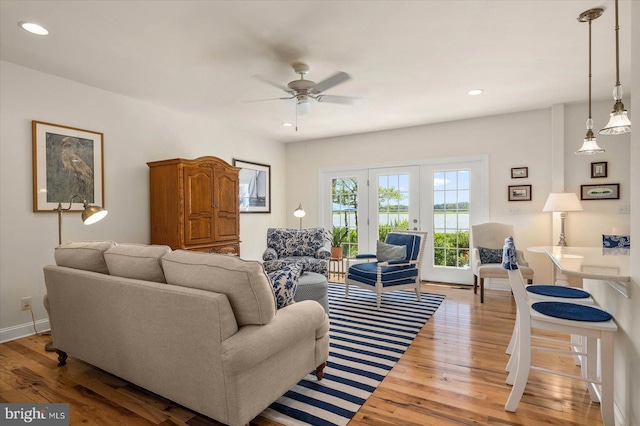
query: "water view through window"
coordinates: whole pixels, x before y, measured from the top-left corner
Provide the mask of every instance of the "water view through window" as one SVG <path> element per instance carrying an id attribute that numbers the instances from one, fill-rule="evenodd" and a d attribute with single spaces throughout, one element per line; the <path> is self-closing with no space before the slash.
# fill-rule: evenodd
<path id="1" fill-rule="evenodd" d="M 433 254 L 433 265 L 441 267 L 469 268 L 469 244 L 470 174 L 470 170 L 454 170 L 452 171 L 438 171 L 433 174 L 434 185 L 433 190 L 434 203 L 433 208 L 434 249 Z"/>

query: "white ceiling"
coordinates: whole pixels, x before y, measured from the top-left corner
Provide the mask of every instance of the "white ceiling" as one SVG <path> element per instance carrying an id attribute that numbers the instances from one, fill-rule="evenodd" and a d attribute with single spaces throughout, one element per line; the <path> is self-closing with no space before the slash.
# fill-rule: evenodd
<path id="1" fill-rule="evenodd" d="M 50 1 L 0 0 L 0 59 L 191 114 L 205 115 L 251 132 L 258 137 L 287 142 L 418 125 L 548 107 L 554 104 L 584 101 L 587 97 L 587 58 L 588 24 L 577 22 L 578 14 L 597 5 L 607 8 L 603 16 L 593 23 L 593 99 L 609 99 L 615 82 L 614 2 L 594 0 L 408 1 Z M 289 64 L 301 60 L 312 67 L 307 78 L 319 82 L 339 70 L 349 73 L 352 79 L 327 91 L 326 94 L 362 97 L 356 105 L 314 104 L 310 114 L 299 117 L 299 131 L 281 126 L 282 121 L 295 121 L 295 101 L 245 102 L 250 100 L 279 97 L 285 93 L 252 77 L 257 74 L 284 85 L 297 78 Z M 630 93 L 630 0 L 620 0 L 621 81 L 626 93 Z M 18 21 L 34 21 L 50 29 L 49 37 L 34 36 L 18 27 Z M 467 96 L 468 89 L 484 88 L 482 96 Z"/>

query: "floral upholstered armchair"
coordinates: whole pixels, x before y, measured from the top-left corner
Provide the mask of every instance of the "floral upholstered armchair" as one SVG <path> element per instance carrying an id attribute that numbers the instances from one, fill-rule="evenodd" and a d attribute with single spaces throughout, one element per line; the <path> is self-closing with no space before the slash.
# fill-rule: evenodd
<path id="1" fill-rule="evenodd" d="M 281 269 L 285 266 L 292 263 L 298 263 L 302 265 L 304 272 L 316 272 L 328 277 L 329 261 L 331 255 L 329 249 L 324 246 L 325 242 L 325 230 L 322 228 L 312 228 L 299 230 L 282 228 L 269 228 L 267 232 L 267 248 L 263 254 L 263 264 L 266 272 L 269 273 Z"/>

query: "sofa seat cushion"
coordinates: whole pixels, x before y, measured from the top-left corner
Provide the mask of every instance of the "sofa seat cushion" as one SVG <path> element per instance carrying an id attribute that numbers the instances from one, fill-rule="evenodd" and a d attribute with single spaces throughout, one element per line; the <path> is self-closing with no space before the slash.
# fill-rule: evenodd
<path id="1" fill-rule="evenodd" d="M 406 266 L 385 266 L 381 268 L 382 276 L 381 280 L 384 287 L 397 285 L 414 283 L 418 274 L 418 270 L 415 265 L 408 265 Z M 375 286 L 377 279 L 377 262 L 367 262 L 353 265 L 349 269 L 348 278 L 370 285 Z"/>
<path id="2" fill-rule="evenodd" d="M 105 252 L 104 257 L 110 274 L 116 276 L 162 283 L 166 283 L 161 264 L 161 258 L 165 255 L 171 252 L 171 247 L 163 245 L 148 245 L 123 243 L 115 246 Z"/>
<path id="3" fill-rule="evenodd" d="M 293 263 L 279 270 L 269 273 L 268 276 L 273 287 L 276 299 L 277 309 L 280 309 L 293 303 L 297 288 L 300 275 L 302 271 L 302 265 Z"/>
<path id="4" fill-rule="evenodd" d="M 176 250 L 162 257 L 162 265 L 167 283 L 182 286 L 195 288 L 225 294 L 228 298 L 235 315 L 238 326 L 251 325 L 263 325 L 269 323 L 275 315 L 276 307 L 274 293 L 268 278 L 264 271 L 262 264 L 256 261 L 247 261 L 234 256 L 228 255 L 194 252 L 182 250 Z"/>
<path id="5" fill-rule="evenodd" d="M 101 242 L 73 242 L 63 244 L 55 248 L 54 257 L 56 265 L 66 267 L 106 274 L 110 274 L 103 254 L 117 244 L 112 241 L 103 241 Z"/>

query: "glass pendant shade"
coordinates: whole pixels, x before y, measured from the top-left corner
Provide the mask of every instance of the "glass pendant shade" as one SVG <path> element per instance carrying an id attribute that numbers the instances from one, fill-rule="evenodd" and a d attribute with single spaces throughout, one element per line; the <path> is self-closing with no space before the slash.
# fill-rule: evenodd
<path id="1" fill-rule="evenodd" d="M 609 121 L 605 127 L 598 132 L 600 135 L 617 135 L 631 132 L 631 123 L 628 117 L 627 113 L 621 100 L 622 98 L 622 89 L 620 85 L 615 85 L 613 93 L 615 102 L 613 111 L 611 112 Z"/>
<path id="2" fill-rule="evenodd" d="M 575 152 L 575 154 L 582 155 L 592 155 L 605 152 L 605 150 L 598 146 L 597 142 L 595 137 L 591 138 L 586 137 L 583 141 L 583 145 L 579 150 Z"/>
<path id="3" fill-rule="evenodd" d="M 597 143 L 596 138 L 593 132 L 593 120 L 590 116 L 586 121 L 586 125 L 587 131 L 586 135 L 583 141 L 583 144 L 579 150 L 575 152 L 575 154 L 582 155 L 592 155 L 606 152 L 603 148 L 599 147 Z"/>

